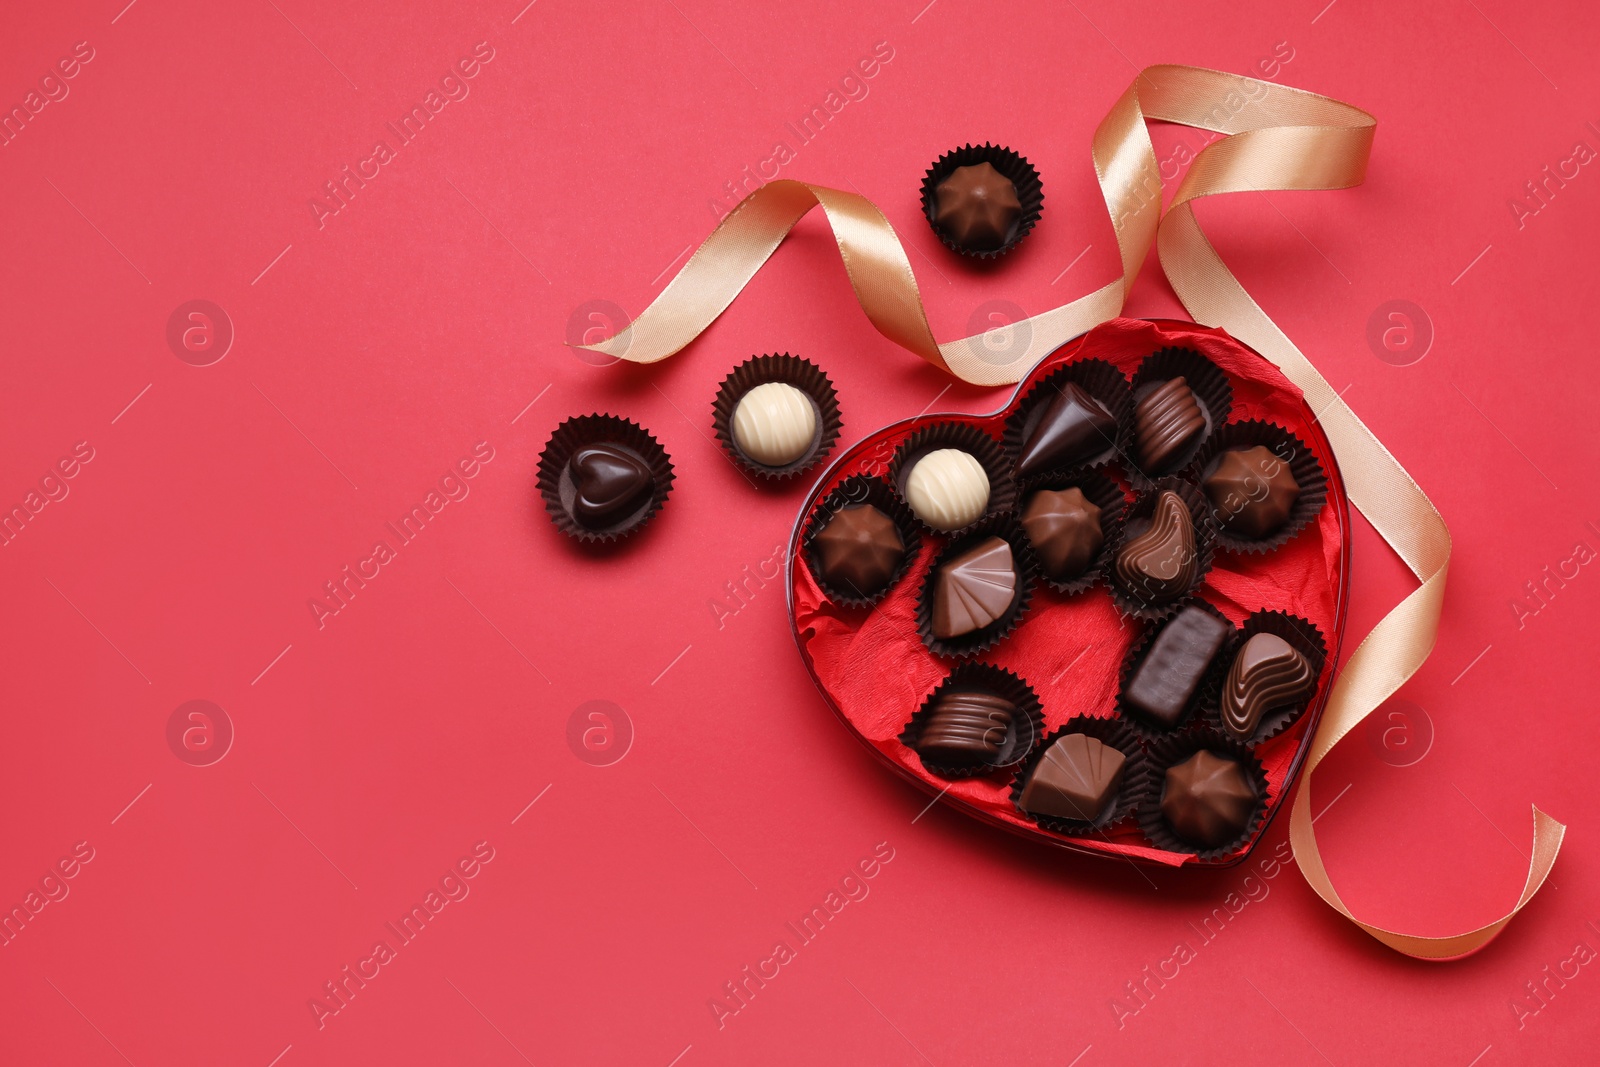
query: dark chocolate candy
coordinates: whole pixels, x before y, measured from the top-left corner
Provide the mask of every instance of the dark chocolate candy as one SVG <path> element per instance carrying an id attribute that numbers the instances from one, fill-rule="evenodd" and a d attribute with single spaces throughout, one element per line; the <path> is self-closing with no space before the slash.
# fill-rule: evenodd
<path id="1" fill-rule="evenodd" d="M 918 753 L 935 760 L 961 763 L 994 761 L 1005 741 L 1017 709 L 1011 701 L 990 693 L 968 691 L 941 693 L 929 713 L 916 746 Z"/>
<path id="2" fill-rule="evenodd" d="M 1191 606 L 1183 609 L 1164 626 L 1152 642 L 1128 682 L 1122 698 L 1131 711 L 1161 727 L 1172 728 L 1180 721 L 1213 659 L 1221 648 L 1230 630 L 1228 623 L 1203 609 Z"/>
<path id="3" fill-rule="evenodd" d="M 1204 489 L 1212 502 L 1219 524 L 1231 533 L 1245 537 L 1260 538 L 1273 533 L 1286 521 L 1299 495 L 1300 488 L 1288 464 L 1265 446 L 1258 445 L 1247 449 L 1236 449 L 1223 452 L 1213 471 L 1204 481 Z"/>
<path id="4" fill-rule="evenodd" d="M 1114 799 L 1123 779 L 1126 757 L 1121 751 L 1093 737 L 1077 733 L 1059 736 L 1039 759 L 1021 793 L 1020 806 L 1030 813 L 1076 820 L 1094 821 Z"/>
<path id="5" fill-rule="evenodd" d="M 1280 637 L 1269 633 L 1259 633 L 1252 636 L 1238 652 L 1228 672 L 1221 697 L 1221 719 L 1227 733 L 1247 742 L 1254 734 L 1264 714 L 1275 709 L 1294 705 L 1305 699 L 1316 685 L 1310 664 L 1301 653 Z"/>
<path id="6" fill-rule="evenodd" d="M 1047 574 L 1055 579 L 1069 580 L 1083 573 L 1102 548 L 1104 537 L 1101 525 L 1101 509 L 1086 498 L 1081 489 L 1072 487 L 1058 491 L 1046 490 L 1035 493 L 1024 510 L 1022 524 Z"/>
<path id="7" fill-rule="evenodd" d="M 889 582 L 905 556 L 905 545 L 893 519 L 871 504 L 843 508 L 814 536 L 813 544 L 824 580 L 844 590 L 852 591 L 863 597 L 870 597 L 881 591 Z"/>
<path id="8" fill-rule="evenodd" d="M 1079 465 L 1105 452 L 1116 440 L 1116 420 L 1101 403 L 1075 382 L 1069 382 L 1049 400 L 1025 439 L 1019 454 L 1018 474 L 1024 478 L 1051 470 Z"/>
<path id="9" fill-rule="evenodd" d="M 1170 490 L 1163 490 L 1157 498 L 1149 527 L 1118 550 L 1115 565 L 1117 575 L 1124 588 L 1136 597 L 1149 603 L 1161 603 L 1175 599 L 1187 592 L 1194 581 L 1199 566 L 1192 516 L 1182 497 Z"/>
<path id="10" fill-rule="evenodd" d="M 572 509 L 574 520 L 588 529 L 600 530 L 615 525 L 646 504 L 655 490 L 654 478 L 648 465 L 630 450 L 614 444 L 598 443 L 579 449 L 569 460 L 569 469 L 576 495 Z"/>
<path id="11" fill-rule="evenodd" d="M 1202 750 L 1166 771 L 1160 810 L 1175 834 L 1193 844 L 1214 848 L 1231 842 L 1246 828 L 1257 803 L 1254 785 L 1243 767 L 1237 761 Z"/>
<path id="12" fill-rule="evenodd" d="M 1141 465 L 1148 473 L 1157 474 L 1167 471 L 1205 429 L 1205 419 L 1185 378 L 1178 376 L 1167 381 L 1138 400 L 1135 416 L 1135 439 Z"/>
<path id="13" fill-rule="evenodd" d="M 936 638 L 958 637 L 977 631 L 1002 619 L 1015 599 L 1018 591 L 1018 580 L 1011 545 L 1000 537 L 989 537 L 971 549 L 943 564 L 939 570 L 932 613 L 932 632 Z"/>
<path id="14" fill-rule="evenodd" d="M 987 162 L 958 167 L 939 183 L 936 190 L 936 224 L 956 244 L 971 251 L 994 251 L 1004 246 L 1021 217 L 1022 211 L 1015 184 Z"/>

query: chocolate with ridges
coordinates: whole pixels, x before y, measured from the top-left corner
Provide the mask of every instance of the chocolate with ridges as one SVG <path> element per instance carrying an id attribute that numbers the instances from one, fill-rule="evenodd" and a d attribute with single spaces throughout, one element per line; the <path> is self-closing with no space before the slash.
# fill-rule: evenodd
<path id="1" fill-rule="evenodd" d="M 1272 633 L 1257 633 L 1247 640 L 1235 656 L 1223 686 L 1220 711 L 1223 727 L 1228 734 L 1246 742 L 1254 735 L 1264 714 L 1275 709 L 1296 704 L 1305 699 L 1315 689 L 1315 675 L 1308 660 L 1285 640 Z"/>
<path id="2" fill-rule="evenodd" d="M 937 638 L 944 639 L 964 636 L 989 626 L 1004 618 L 1018 594 L 1018 575 L 1011 545 L 1001 537 L 989 537 L 968 550 L 942 564 L 937 575 L 931 619 L 932 634 Z"/>
<path id="3" fill-rule="evenodd" d="M 1198 572 L 1199 563 L 1192 515 L 1183 498 L 1171 490 L 1163 490 L 1158 496 L 1149 527 L 1123 545 L 1116 555 L 1115 570 L 1120 583 L 1129 593 L 1149 603 L 1161 603 L 1173 600 L 1188 592 Z"/>
<path id="4" fill-rule="evenodd" d="M 1093 822 L 1113 802 L 1123 779 L 1127 757 L 1115 747 L 1082 733 L 1070 733 L 1057 737 L 1036 762 L 1018 800 L 1019 806 L 1030 814 Z"/>
<path id="5" fill-rule="evenodd" d="M 999 755 L 1017 710 L 1013 701 L 991 693 L 972 691 L 941 692 L 930 708 L 916 745 L 918 753 L 936 762 L 963 764 L 991 762 Z"/>
<path id="6" fill-rule="evenodd" d="M 1075 486 L 1062 490 L 1042 490 L 1031 495 L 1020 519 L 1046 575 L 1057 580 L 1071 580 L 1083 573 L 1101 550 L 1104 540 L 1100 508 L 1086 498 L 1081 488 Z"/>
<path id="7" fill-rule="evenodd" d="M 1135 415 L 1135 441 L 1141 465 L 1150 475 L 1166 472 L 1182 454 L 1205 430 L 1206 420 L 1185 378 L 1180 376 L 1168 380 L 1138 400 Z"/>

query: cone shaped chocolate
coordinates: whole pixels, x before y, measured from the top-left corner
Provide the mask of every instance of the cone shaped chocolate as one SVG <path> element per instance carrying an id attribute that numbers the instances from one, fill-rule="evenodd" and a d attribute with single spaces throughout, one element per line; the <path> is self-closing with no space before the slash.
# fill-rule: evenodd
<path id="1" fill-rule="evenodd" d="M 1115 418 L 1101 403 L 1075 382 L 1068 382 L 1048 403 L 1024 443 L 1019 457 L 1018 474 L 1024 478 L 1050 471 L 1078 466 L 1098 456 L 1115 443 L 1117 430 Z"/>

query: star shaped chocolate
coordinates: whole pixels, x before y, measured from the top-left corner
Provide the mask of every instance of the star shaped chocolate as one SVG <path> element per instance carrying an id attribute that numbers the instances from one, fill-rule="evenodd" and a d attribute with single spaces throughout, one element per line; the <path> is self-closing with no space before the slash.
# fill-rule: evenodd
<path id="1" fill-rule="evenodd" d="M 1249 538 L 1266 537 L 1281 527 L 1288 517 L 1299 495 L 1300 488 L 1287 463 L 1266 447 L 1258 445 L 1247 449 L 1230 450 L 1223 453 L 1215 469 L 1204 481 L 1204 489 L 1211 500 L 1219 523 L 1228 533 Z"/>
<path id="2" fill-rule="evenodd" d="M 1015 185 L 986 161 L 973 165 L 959 167 L 941 181 L 936 188 L 936 224 L 956 244 L 969 251 L 994 251 L 1003 247 L 1023 214 Z"/>

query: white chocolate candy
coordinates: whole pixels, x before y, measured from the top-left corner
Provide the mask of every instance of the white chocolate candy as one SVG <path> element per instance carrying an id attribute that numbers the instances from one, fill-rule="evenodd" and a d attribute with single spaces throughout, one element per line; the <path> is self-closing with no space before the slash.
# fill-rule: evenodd
<path id="1" fill-rule="evenodd" d="M 990 488 L 988 476 L 979 461 L 969 453 L 956 449 L 939 449 L 928 453 L 915 463 L 906 479 L 905 492 L 907 502 L 918 517 L 936 529 L 947 532 L 962 528 L 982 517 L 988 505 Z"/>
<path id="2" fill-rule="evenodd" d="M 739 450 L 756 463 L 773 467 L 787 466 L 803 457 L 812 444 L 817 424 L 816 410 L 811 400 L 804 391 L 786 383 L 768 382 L 751 389 L 743 395 L 736 406 L 731 423 L 732 435 Z"/>

